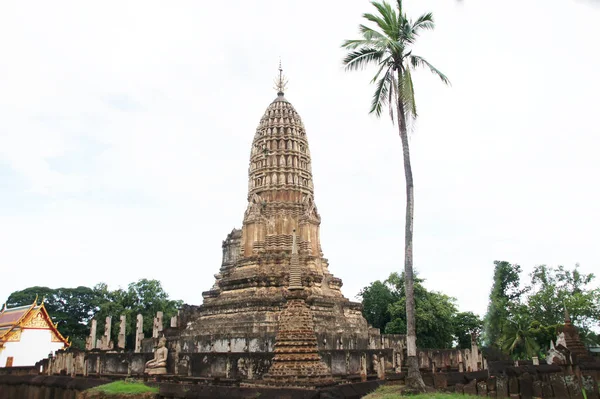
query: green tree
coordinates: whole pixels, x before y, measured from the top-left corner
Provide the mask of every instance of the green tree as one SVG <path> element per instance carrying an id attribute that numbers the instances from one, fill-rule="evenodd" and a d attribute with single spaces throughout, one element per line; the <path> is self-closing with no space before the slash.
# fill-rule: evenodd
<path id="1" fill-rule="evenodd" d="M 500 341 L 510 315 L 520 304 L 521 298 L 525 291 L 520 288 L 520 279 L 521 267 L 517 264 L 511 264 L 505 261 L 495 261 L 494 277 L 492 287 L 489 298 L 488 309 L 485 317 L 484 326 L 484 337 L 486 344 L 491 346 L 500 347 Z"/>
<path id="2" fill-rule="evenodd" d="M 414 276 L 415 315 L 416 321 L 416 333 L 422 348 L 451 348 L 454 340 L 453 320 L 457 311 L 455 304 L 455 299 L 439 292 L 429 291 L 422 284 L 424 280 Z M 406 313 L 406 294 L 404 276 L 393 272 L 386 282 L 394 287 L 398 298 L 390 307 L 391 321 L 385 326 L 385 333 L 392 334 L 400 334 L 406 331 L 407 320 Z"/>
<path id="3" fill-rule="evenodd" d="M 573 323 L 584 330 L 588 330 L 598 325 L 600 318 L 600 288 L 590 287 L 595 277 L 594 274 L 585 274 L 580 272 L 577 264 L 571 271 L 563 266 L 552 268 L 545 265 L 541 265 L 536 267 L 530 275 L 532 281 L 528 287 L 529 293 L 527 301 L 532 317 L 543 325 L 554 325 L 563 323 L 565 305 L 568 310 Z"/>
<path id="4" fill-rule="evenodd" d="M 378 10 L 376 14 L 367 13 L 362 16 L 370 23 L 375 25 L 375 29 L 361 24 L 359 27 L 362 38 L 355 40 L 347 40 L 341 46 L 349 51 L 343 62 L 348 70 L 357 70 L 373 64 L 377 66 L 378 70 L 372 81 L 376 86 L 370 112 L 380 116 L 384 108 L 388 108 L 393 122 L 396 116 L 402 146 L 406 188 L 405 253 L 404 268 L 407 297 L 406 303 L 407 325 L 407 360 L 409 371 L 406 381 L 408 388 L 417 391 L 425 391 L 425 386 L 419 371 L 417 358 L 413 269 L 414 188 L 407 127 L 409 121 L 417 117 L 415 98 L 411 70 L 420 67 L 426 67 L 445 83 L 449 83 L 447 77 L 423 58 L 413 53 L 412 48 L 422 30 L 434 29 L 433 13 L 425 13 L 413 21 L 404 13 L 402 0 L 397 0 L 396 8 L 385 2 L 372 1 L 372 5 Z"/>
<path id="5" fill-rule="evenodd" d="M 536 266 L 530 275 L 530 283 L 522 288 L 520 280 L 521 269 L 519 265 L 496 261 L 495 266 L 494 279 L 485 321 L 485 340 L 487 344 L 501 349 L 504 353 L 516 358 L 523 358 L 535 355 L 544 357 L 549 347 L 550 341 L 556 339 L 558 327 L 564 324 L 564 312 L 566 306 L 571 316 L 571 321 L 579 328 L 581 337 L 585 337 L 586 344 L 593 345 L 595 336 L 591 329 L 598 326 L 600 319 L 600 289 L 592 286 L 595 275 L 582 273 L 578 269 L 578 265 L 571 269 L 560 266 L 554 268 L 544 265 Z"/>
<path id="6" fill-rule="evenodd" d="M 363 310 L 363 314 L 368 323 L 372 326 L 378 328 L 382 331 L 391 320 L 390 305 L 397 301 L 398 297 L 397 296 L 388 285 L 378 280 L 361 290 L 358 295 L 362 300 Z"/>
<path id="7" fill-rule="evenodd" d="M 126 331 L 127 346 L 131 348 L 135 340 L 135 326 L 137 314 L 142 314 L 144 318 L 144 332 L 147 337 L 152 334 L 153 320 L 157 311 L 163 311 L 165 321 L 175 315 L 183 302 L 179 300 L 171 300 L 159 281 L 155 280 L 142 279 L 128 285 L 127 290 L 122 289 L 110 290 L 105 283 L 100 283 L 93 287 L 62 288 L 54 289 L 46 287 L 31 287 L 24 290 L 13 292 L 7 300 L 7 306 L 12 307 L 32 304 L 37 297 L 40 302 L 44 297 L 46 308 L 63 336 L 69 336 L 73 347 L 83 349 L 90 330 L 90 322 L 93 317 L 98 323 L 98 330 L 100 334 L 104 332 L 105 320 L 107 316 L 111 316 L 113 324 L 111 335 L 113 342 L 117 342 L 119 317 L 124 314 L 127 318 Z"/>
<path id="8" fill-rule="evenodd" d="M 531 358 L 532 356 L 539 355 L 540 346 L 536 339 L 536 335 L 532 328 L 533 320 L 528 310 L 526 305 L 511 306 L 511 311 L 503 324 L 501 334 L 497 340 L 497 345 L 501 348 L 504 353 L 511 355 L 515 359 Z"/>
<path id="9" fill-rule="evenodd" d="M 45 306 L 60 332 L 65 336 L 69 337 L 73 347 L 81 349 L 85 347 L 85 341 L 89 331 L 88 323 L 98 309 L 99 299 L 98 295 L 90 287 L 62 288 L 54 289 L 36 286 L 12 293 L 7 300 L 7 306 L 12 307 L 32 304 L 36 297 L 40 301 L 44 299 Z"/>
<path id="10" fill-rule="evenodd" d="M 458 347 L 462 349 L 470 349 L 471 347 L 472 333 L 478 338 L 483 328 L 483 320 L 472 312 L 460 312 L 455 315 L 453 325 L 454 331 L 454 335 Z"/>
<path id="11" fill-rule="evenodd" d="M 153 325 L 153 319 L 158 311 L 163 311 L 164 321 L 175 315 L 183 303 L 181 300 L 171 300 L 158 280 L 141 279 L 129 284 L 127 290 L 121 289 L 110 291 L 105 284 L 99 284 L 93 288 L 101 299 L 98 311 L 95 316 L 101 326 L 100 328 L 103 332 L 104 321 L 107 316 L 111 316 L 113 321 L 118 321 L 121 315 L 125 315 L 127 319 L 126 326 L 126 334 L 127 346 L 131 347 L 135 341 L 135 330 L 136 318 L 139 313 L 143 316 L 145 336 L 151 336 Z M 118 335 L 118 329 L 113 328 L 111 332 L 113 341 L 116 342 Z"/>

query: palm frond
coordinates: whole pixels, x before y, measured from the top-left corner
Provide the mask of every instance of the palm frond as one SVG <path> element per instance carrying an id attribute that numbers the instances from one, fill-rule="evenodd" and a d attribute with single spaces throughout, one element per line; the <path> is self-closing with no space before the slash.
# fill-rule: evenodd
<path id="1" fill-rule="evenodd" d="M 341 48 L 351 49 L 349 50 L 354 49 L 365 46 L 370 46 L 371 44 L 371 40 L 359 39 L 355 39 L 357 40 L 346 40 L 342 43 Z"/>
<path id="2" fill-rule="evenodd" d="M 524 336 L 523 339 L 525 353 L 530 357 L 535 356 L 539 350 L 540 348 L 538 343 L 533 338 L 528 336 Z"/>
<path id="3" fill-rule="evenodd" d="M 347 70 L 355 70 L 363 68 L 367 65 L 371 63 L 379 63 L 383 57 L 384 53 L 379 50 L 375 48 L 369 47 L 364 47 L 352 52 L 348 53 L 343 60 L 343 64 L 345 65 Z"/>
<path id="4" fill-rule="evenodd" d="M 394 72 L 389 67 L 384 75 L 376 84 L 376 90 L 373 97 L 370 113 L 375 113 L 378 118 L 381 114 L 383 106 L 387 105 L 389 100 L 388 98 L 389 94 L 390 86 L 390 78 Z"/>
<path id="5" fill-rule="evenodd" d="M 378 15 L 370 14 L 371 13 L 362 15 L 367 19 L 377 24 L 377 25 L 388 38 L 392 40 L 399 40 L 398 29 L 398 16 L 395 9 L 390 4 L 385 1 L 380 2 L 372 1 L 371 4 L 378 10 Z"/>
<path id="6" fill-rule="evenodd" d="M 396 18 L 395 11 L 390 4 L 385 1 L 380 2 L 372 1 L 371 4 L 376 8 L 379 13 L 380 19 L 386 23 L 383 25 L 379 25 L 382 30 L 386 33 L 386 35 L 395 40 L 397 36 L 395 28 L 395 22 Z"/>
<path id="7" fill-rule="evenodd" d="M 397 106 L 399 89 L 397 80 L 394 72 L 392 68 L 392 72 L 390 77 L 390 81 L 391 81 L 388 100 L 389 108 L 389 113 L 393 124 L 394 122 L 394 106 L 398 107 Z"/>
<path id="8" fill-rule="evenodd" d="M 420 30 L 433 30 L 435 27 L 435 23 L 433 18 L 433 14 L 430 12 L 419 16 L 417 20 L 412 23 L 412 31 L 413 35 L 417 36 Z"/>
<path id="9" fill-rule="evenodd" d="M 420 67 L 425 67 L 429 68 L 431 72 L 439 77 L 445 84 L 449 85 L 451 84 L 448 78 L 444 74 L 423 58 L 415 55 L 410 55 L 410 62 L 413 68 Z"/>
<path id="10" fill-rule="evenodd" d="M 372 78 L 371 83 L 375 83 L 379 78 L 379 75 L 380 77 L 382 71 L 387 68 L 390 69 L 393 65 L 393 60 L 390 55 L 388 57 L 380 62 L 380 67 L 378 71 L 374 77 Z"/>
<path id="11" fill-rule="evenodd" d="M 399 40 L 397 41 L 404 43 L 405 46 L 409 44 L 414 44 L 416 37 L 413 31 L 413 27 L 411 23 L 406 16 L 402 16 L 399 22 Z"/>
<path id="12" fill-rule="evenodd" d="M 365 39 L 365 40 L 370 42 L 373 41 L 388 41 L 389 39 L 384 35 L 376 30 L 369 27 L 365 25 L 361 24 L 360 26 L 359 24 L 359 30 Z"/>
<path id="13" fill-rule="evenodd" d="M 434 28 L 434 22 L 432 13 L 427 13 L 420 16 L 415 21 L 409 20 L 403 9 L 403 0 L 396 0 L 396 8 L 385 0 L 372 0 L 371 4 L 376 8 L 377 12 L 363 14 L 363 18 L 375 26 L 359 25 L 361 38 L 357 40 L 346 40 L 341 46 L 349 51 L 343 60 L 346 70 L 354 70 L 361 69 L 370 64 L 377 64 L 378 70 L 370 82 L 377 86 L 372 100 L 370 112 L 380 116 L 384 106 L 389 106 L 390 116 L 394 121 L 394 112 L 399 110 L 393 106 L 399 106 L 398 102 L 402 101 L 404 116 L 407 121 L 416 118 L 417 112 L 411 68 L 426 67 L 446 84 L 450 83 L 447 77 L 422 57 L 412 55 L 411 48 L 418 36 L 420 31 Z"/>
<path id="14" fill-rule="evenodd" d="M 400 95 L 401 101 L 403 101 L 406 119 L 408 120 L 412 119 L 416 119 L 417 115 L 415 96 L 413 83 L 410 68 L 404 68 L 401 77 Z"/>
<path id="15" fill-rule="evenodd" d="M 402 0 L 397 0 L 397 7 L 398 15 L 401 16 L 403 15 L 403 9 Z"/>
<path id="16" fill-rule="evenodd" d="M 386 21 L 379 16 L 370 13 L 369 13 L 362 14 L 364 18 L 373 23 L 387 35 L 389 36 L 390 27 L 387 25 Z"/>

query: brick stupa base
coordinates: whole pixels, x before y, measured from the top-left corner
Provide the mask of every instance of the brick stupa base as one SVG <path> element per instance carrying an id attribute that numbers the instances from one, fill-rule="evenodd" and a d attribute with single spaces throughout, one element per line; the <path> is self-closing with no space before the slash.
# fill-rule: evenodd
<path id="1" fill-rule="evenodd" d="M 280 314 L 274 349 L 274 356 L 270 369 L 258 384 L 262 385 L 313 388 L 332 385 L 334 381 L 330 371 L 319 355 L 312 312 L 305 301 L 304 292 L 300 290 L 291 290 L 285 307 Z"/>

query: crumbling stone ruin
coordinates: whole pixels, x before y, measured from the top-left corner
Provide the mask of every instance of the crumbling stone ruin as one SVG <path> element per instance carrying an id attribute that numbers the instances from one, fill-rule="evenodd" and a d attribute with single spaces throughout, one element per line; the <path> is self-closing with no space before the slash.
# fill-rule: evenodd
<path id="1" fill-rule="evenodd" d="M 267 108 L 257 127 L 251 149 L 248 185 L 248 202 L 241 229 L 234 229 L 223 242 L 223 262 L 211 289 L 203 293 L 204 303 L 198 307 L 187 307 L 182 311 L 180 336 L 185 350 L 195 347 L 197 351 L 209 351 L 208 339 L 226 334 L 229 338 L 260 338 L 261 343 L 248 349 L 254 351 L 272 351 L 280 313 L 284 308 L 289 287 L 300 286 L 307 291 L 306 302 L 313 315 L 315 333 L 332 335 L 329 347 L 341 339 L 350 338 L 358 345 L 368 346 L 369 328 L 361 312 L 361 304 L 350 301 L 341 294 L 342 281 L 330 273 L 327 260 L 323 255 L 320 239 L 320 217 L 315 203 L 309 146 L 305 128 L 299 115 L 280 89 L 277 96 Z M 293 240 L 297 240 L 297 249 L 293 251 Z M 320 349 L 328 346 L 319 342 Z"/>
<path id="2" fill-rule="evenodd" d="M 365 381 L 386 378 L 387 373 L 401 373 L 405 368 L 406 348 L 404 335 L 382 335 L 378 329 L 370 328 L 362 314 L 362 304 L 346 299 L 341 293 L 342 281 L 331 273 L 320 243 L 320 215 L 315 204 L 310 153 L 305 128 L 298 113 L 284 95 L 283 85 L 280 79 L 277 96 L 267 108 L 256 129 L 250 154 L 247 205 L 241 229 L 234 229 L 222 243 L 223 258 L 213 286 L 203 293 L 203 305 L 185 306 L 167 322 L 160 311 L 154 318 L 152 336 L 144 337 L 142 315 L 137 316 L 134 348 L 126 348 L 121 331 L 116 349 L 106 338 L 96 344 L 96 329 L 91 333 L 87 352 L 78 354 L 65 352 L 47 361 L 48 374 L 63 370 L 68 374 L 138 376 L 150 373 L 147 365 L 160 364 L 160 370 L 151 372 L 165 378 L 171 377 L 225 381 L 257 386 L 322 387 L 336 382 Z M 442 371 L 478 371 L 487 366 L 475 344 L 470 350 L 420 350 L 417 357 L 421 369 L 436 373 Z M 163 366 L 162 354 L 166 354 L 166 367 Z"/>

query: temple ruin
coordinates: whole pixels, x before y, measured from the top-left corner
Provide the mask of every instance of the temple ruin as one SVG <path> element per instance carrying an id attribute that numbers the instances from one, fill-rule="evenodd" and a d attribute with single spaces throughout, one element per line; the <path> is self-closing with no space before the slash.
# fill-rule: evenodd
<path id="1" fill-rule="evenodd" d="M 317 334 L 335 334 L 337 339 L 353 340 L 355 344 L 361 340 L 366 347 L 368 336 L 368 325 L 361 312 L 361 304 L 350 301 L 341 294 L 342 281 L 330 273 L 327 260 L 323 255 L 320 239 L 320 217 L 315 202 L 309 145 L 305 128 L 299 115 L 284 95 L 284 82 L 282 74 L 277 84 L 278 95 L 267 108 L 258 125 L 251 148 L 248 175 L 248 202 L 241 229 L 234 229 L 223 242 L 223 260 L 213 286 L 203 293 L 203 305 L 187 308 L 183 315 L 186 325 L 180 336 L 185 340 L 193 339 L 195 346 L 203 341 L 226 331 L 229 337 L 244 339 L 253 336 L 271 340 L 275 337 L 279 315 L 285 304 L 285 297 L 290 288 L 303 288 L 307 294 L 306 301 L 314 318 L 314 329 Z M 272 347 L 252 347 L 253 351 L 272 351 Z"/>

